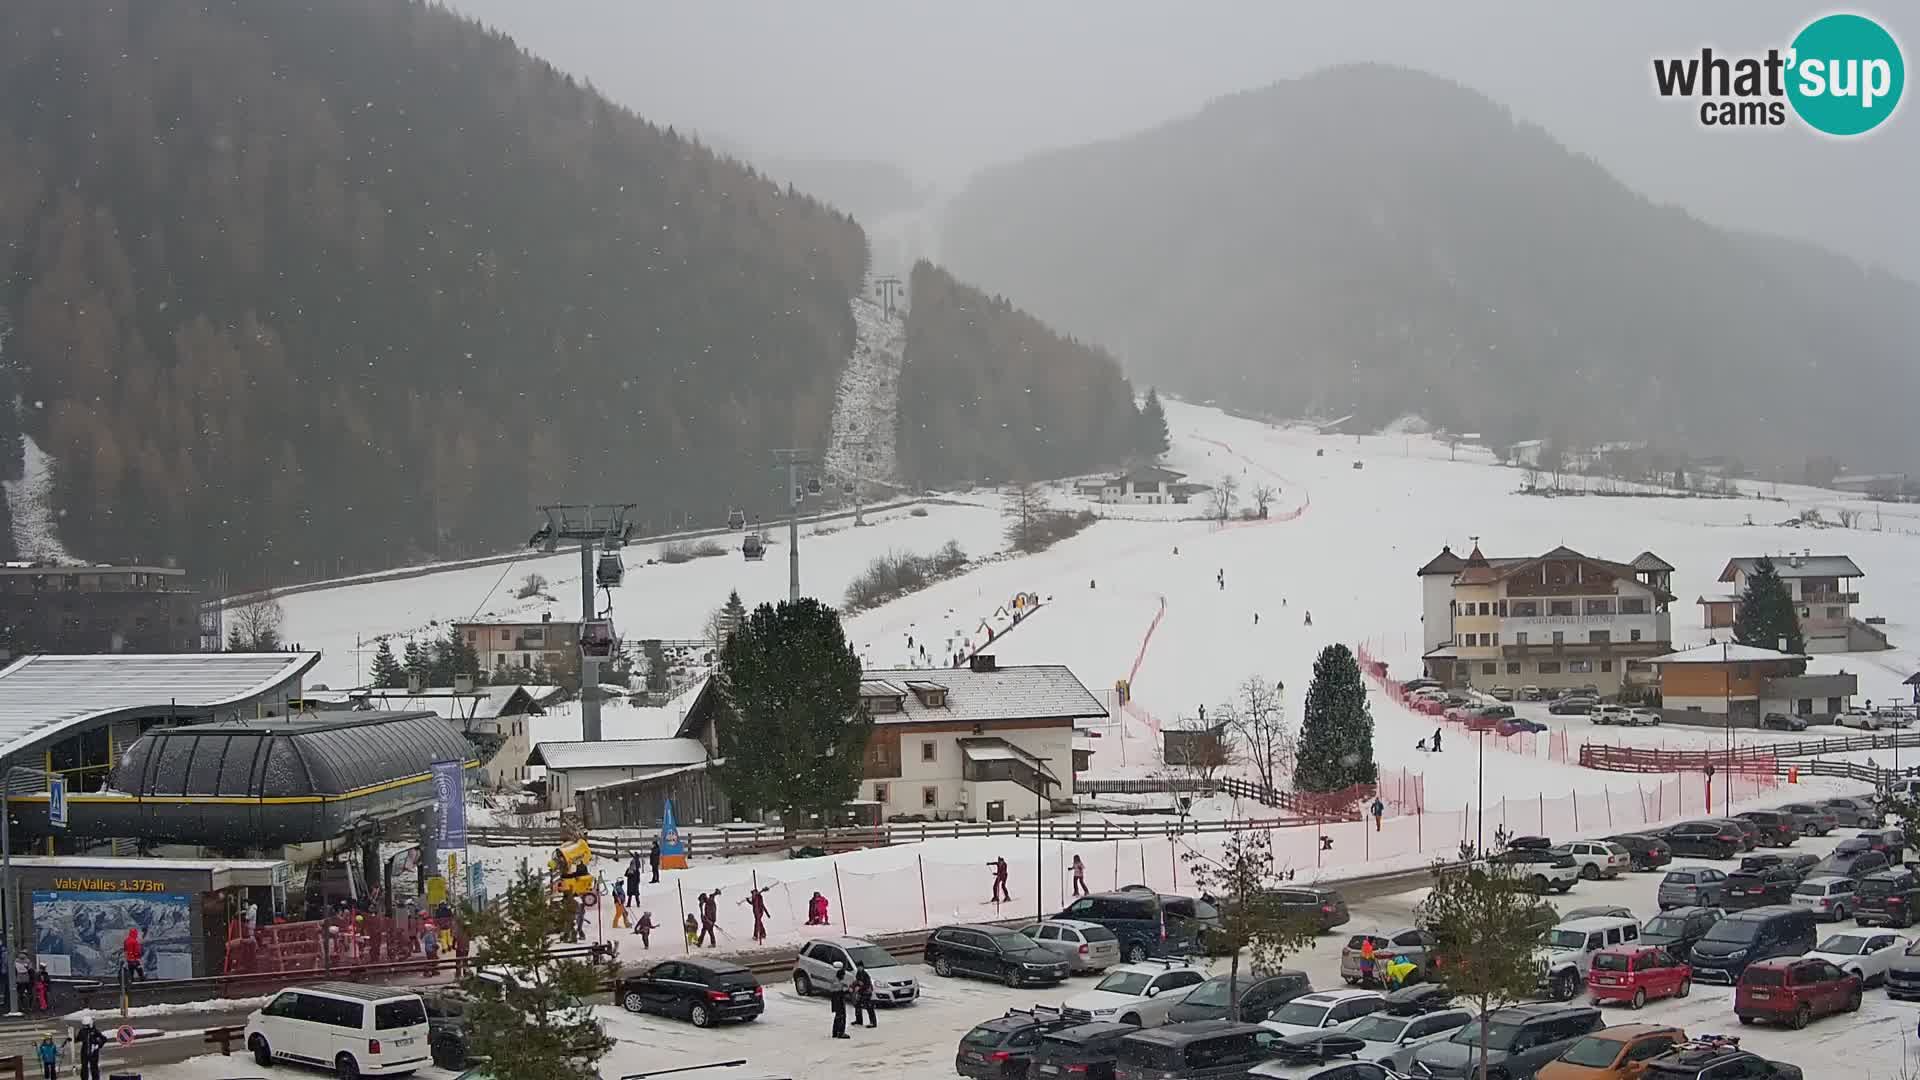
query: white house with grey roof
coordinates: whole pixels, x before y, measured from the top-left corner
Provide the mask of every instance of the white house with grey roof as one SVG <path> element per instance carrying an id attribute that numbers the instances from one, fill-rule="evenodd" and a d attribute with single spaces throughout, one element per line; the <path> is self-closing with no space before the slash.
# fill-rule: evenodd
<path id="1" fill-rule="evenodd" d="M 546 767 L 549 808 L 560 810 L 573 810 L 577 793 L 626 781 L 663 778 L 679 770 L 704 769 L 709 761 L 707 749 L 698 738 L 669 738 L 544 742 L 534 745 L 526 764 Z"/>
<path id="2" fill-rule="evenodd" d="M 1800 622 L 1806 653 L 1825 653 L 1880 650 L 1891 647 L 1883 633 L 1854 615 L 1861 598 L 1855 583 L 1865 573 L 1846 555 L 1813 555 L 1810 550 L 1767 556 L 1788 590 Z M 1762 556 L 1731 558 L 1719 576 L 1719 582 L 1729 587 L 1728 592 L 1699 597 L 1707 629 L 1731 628 L 1738 616 L 1739 602 Z"/>
<path id="3" fill-rule="evenodd" d="M 991 656 L 981 655 L 967 667 L 952 669 L 871 669 L 863 673 L 860 696 L 875 724 L 867 747 L 861 797 L 880 804 L 883 815 L 919 815 L 932 819 L 1002 820 L 1043 815 L 1072 799 L 1075 720 L 1106 717 L 1107 709 L 1067 667 L 1059 665 L 998 666 Z"/>

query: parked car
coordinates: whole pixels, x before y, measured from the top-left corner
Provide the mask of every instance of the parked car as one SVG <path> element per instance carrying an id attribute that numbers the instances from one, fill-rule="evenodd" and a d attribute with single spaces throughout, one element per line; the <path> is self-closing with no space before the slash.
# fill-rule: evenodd
<path id="1" fill-rule="evenodd" d="M 1910 777 L 1894 781 L 1882 794 L 1881 802 L 1900 801 L 1911 802 L 1920 801 L 1920 778 Z"/>
<path id="2" fill-rule="evenodd" d="M 866 968 L 873 982 L 875 1003 L 888 1006 L 912 1004 L 919 997 L 919 986 L 911 969 L 888 951 L 864 939 L 848 937 L 831 937 L 812 940 L 799 950 L 791 976 L 796 993 L 802 997 L 810 996 L 818 986 L 830 985 L 836 963 L 850 973 L 861 967 Z"/>
<path id="3" fill-rule="evenodd" d="M 1705 821 L 1679 823 L 1656 834 L 1668 844 L 1676 856 L 1690 856 L 1720 859 L 1729 859 L 1743 850 L 1744 842 L 1741 832 L 1731 825 Z"/>
<path id="4" fill-rule="evenodd" d="M 1537 686 L 1531 685 L 1524 685 L 1516 692 L 1520 700 L 1531 702 L 1541 700 L 1543 696 L 1541 689 Z"/>
<path id="5" fill-rule="evenodd" d="M 1413 963 L 1416 969 L 1409 977 L 1410 981 L 1419 980 L 1427 971 L 1432 943 L 1432 937 L 1418 927 L 1405 926 L 1384 931 L 1370 931 L 1352 935 L 1341 951 L 1340 972 L 1343 979 L 1350 987 L 1375 982 L 1375 974 L 1365 964 L 1366 946 L 1371 942 L 1373 959 L 1376 965 L 1395 960 Z"/>
<path id="6" fill-rule="evenodd" d="M 1594 699 L 1582 696 L 1569 696 L 1556 699 L 1549 704 L 1548 709 L 1549 713 L 1555 715 L 1585 715 L 1590 713 L 1597 703 Z"/>
<path id="7" fill-rule="evenodd" d="M 1202 969 L 1183 962 L 1149 960 L 1114 967 L 1091 989 L 1068 997 L 1063 1003 L 1063 1011 L 1067 1019 L 1077 1022 L 1114 1021 L 1153 1028 L 1167 1022 L 1169 1013 L 1192 989 L 1207 981 L 1208 974 Z"/>
<path id="8" fill-rule="evenodd" d="M 1189 990 L 1170 1010 L 1166 1023 L 1179 1023 L 1211 1019 L 1229 1019 L 1230 982 L 1239 995 L 1239 1019 L 1249 1022 L 1258 1022 L 1279 1006 L 1312 991 L 1310 977 L 1303 971 L 1288 969 L 1275 974 L 1257 975 L 1241 972 L 1236 976 L 1216 975 Z"/>
<path id="9" fill-rule="evenodd" d="M 1269 1059 L 1280 1036 L 1258 1025 L 1217 1020 L 1143 1030 L 1125 1036 L 1119 1041 L 1114 1080 L 1205 1080 L 1245 1077 L 1254 1066 Z"/>
<path id="10" fill-rule="evenodd" d="M 1793 845 L 1801 833 L 1798 821 L 1792 816 L 1777 810 L 1746 811 L 1734 816 L 1738 820 L 1748 822 L 1758 827 L 1761 833 L 1761 844 L 1774 847 L 1788 847 Z"/>
<path id="11" fill-rule="evenodd" d="M 1812 1019 L 1840 1012 L 1857 1012 L 1862 998 L 1861 980 L 1825 959 L 1800 957 L 1756 961 L 1748 966 L 1741 976 L 1734 993 L 1734 1010 L 1742 1025 L 1762 1021 L 1784 1023 L 1796 1029 L 1804 1028 Z"/>
<path id="12" fill-rule="evenodd" d="M 1384 996 L 1377 991 L 1362 989 L 1342 989 L 1313 992 L 1296 998 L 1278 1007 L 1262 1025 L 1282 1035 L 1325 1029 L 1342 1030 L 1351 1023 L 1384 1008 Z"/>
<path id="13" fill-rule="evenodd" d="M 1400 683 L 1403 692 L 1410 693 L 1417 691 L 1431 689 L 1442 689 L 1440 681 L 1427 677 L 1419 677 Z"/>
<path id="14" fill-rule="evenodd" d="M 1020 932 L 1044 949 L 1066 960 L 1073 974 L 1103 971 L 1121 961 L 1119 940 L 1112 931 L 1098 924 L 1075 919 L 1050 919 L 1021 928 Z"/>
<path id="15" fill-rule="evenodd" d="M 307 1065 L 334 1072 L 342 1078 L 407 1074 L 430 1064 L 430 1024 L 421 995 L 401 988 L 340 982 L 323 982 L 283 989 L 247 1017 L 243 1042 L 262 1069 L 281 1061 Z"/>
<path id="16" fill-rule="evenodd" d="M 469 1010 L 471 1005 L 470 995 L 460 986 L 423 988 L 420 992 L 428 1017 L 430 1058 L 437 1067 L 453 1070 L 463 1069 L 468 1066 L 473 1039 Z M 559 1024 L 568 1025 L 594 1021 L 594 1006 L 574 997 L 569 1005 L 551 1017 Z M 478 978 L 499 985 L 512 986 L 520 980 L 503 969 L 488 967 L 474 972 Z"/>
<path id="17" fill-rule="evenodd" d="M 1642 928 L 1640 941 L 1642 945 L 1662 948 L 1681 961 L 1687 960 L 1695 942 L 1702 938 L 1725 913 L 1722 908 L 1710 906 L 1687 906 L 1664 911 L 1647 922 Z"/>
<path id="18" fill-rule="evenodd" d="M 1865 841 L 1860 841 L 1854 838 L 1842 842 L 1824 859 L 1814 867 L 1812 874 L 1848 876 L 1858 880 L 1889 866 L 1890 862 L 1886 855 L 1870 850 Z"/>
<path id="19" fill-rule="evenodd" d="M 1624 725 L 1629 711 L 1624 705 L 1600 703 L 1591 707 L 1588 713 L 1590 721 L 1597 725 Z"/>
<path id="20" fill-rule="evenodd" d="M 1322 933 L 1347 924 L 1350 920 L 1347 901 L 1338 889 L 1314 886 L 1290 886 L 1271 890 L 1268 899 L 1282 915 L 1295 917 L 1314 923 Z"/>
<path id="21" fill-rule="evenodd" d="M 1642 1063 L 1669 1051 L 1685 1042 L 1686 1036 L 1682 1029 L 1659 1024 L 1628 1024 L 1604 1028 L 1578 1040 L 1535 1074 L 1537 1080 L 1625 1080 L 1639 1076 Z"/>
<path id="22" fill-rule="evenodd" d="M 1801 802 L 1785 804 L 1778 808 L 1781 812 L 1791 814 L 1799 822 L 1803 836 L 1825 836 L 1841 824 L 1838 814 L 1830 807 Z"/>
<path id="23" fill-rule="evenodd" d="M 1635 913 L 1631 908 L 1623 905 L 1594 905 L 1581 907 L 1569 910 L 1557 922 L 1570 922 L 1588 918 L 1620 918 L 1624 919 L 1635 918 Z"/>
<path id="24" fill-rule="evenodd" d="M 1822 860 L 1821 856 L 1807 852 L 1803 852 L 1783 856 L 1781 864 L 1795 873 L 1797 880 L 1804 880 Z"/>
<path id="25" fill-rule="evenodd" d="M 1913 941 L 1886 931 L 1865 930 L 1835 933 L 1824 939 L 1804 957 L 1823 959 L 1860 978 L 1863 986 L 1875 986 L 1884 983 L 1894 962 Z"/>
<path id="26" fill-rule="evenodd" d="M 1466 718 L 1466 723 L 1470 731 L 1496 731 L 1502 722 L 1511 720 L 1515 715 L 1511 705 L 1495 704 L 1480 707 L 1471 711 Z"/>
<path id="27" fill-rule="evenodd" d="M 764 990 L 750 970 L 738 964 L 717 958 L 691 956 L 658 962 L 638 973 L 616 978 L 613 999 L 630 1013 L 649 1012 L 686 1019 L 696 1027 L 705 1028 L 724 1020 L 753 1021 L 764 1012 Z"/>
<path id="28" fill-rule="evenodd" d="M 1810 911 L 1800 907 L 1772 906 L 1731 913 L 1716 923 L 1694 946 L 1689 961 L 1695 982 L 1734 984 L 1747 965 L 1765 959 L 1797 956 L 1810 950 L 1815 942 L 1814 920 Z"/>
<path id="29" fill-rule="evenodd" d="M 1661 723 L 1662 717 L 1659 710 L 1641 707 L 1627 709 L 1623 722 L 1627 726 L 1635 727 L 1646 726 L 1657 726 Z"/>
<path id="30" fill-rule="evenodd" d="M 1837 922 L 1846 919 L 1856 906 L 1855 896 L 1857 884 L 1850 876 L 1814 874 L 1803 879 L 1795 888 L 1790 902 L 1795 906 L 1808 908 L 1819 919 Z"/>
<path id="31" fill-rule="evenodd" d="M 1502 702 L 1508 702 L 1512 701 L 1514 697 L 1514 693 L 1511 688 L 1504 686 L 1495 686 L 1489 691 L 1489 695 L 1497 701 Z"/>
<path id="32" fill-rule="evenodd" d="M 958 924 L 937 928 L 928 936 L 924 951 L 925 962 L 943 977 L 968 976 L 998 980 L 1011 987 L 1031 984 L 1050 985 L 1068 978 L 1069 966 L 1065 959 L 1040 947 L 1036 942 L 1008 928 L 980 925 Z"/>
<path id="33" fill-rule="evenodd" d="M 1526 1078 L 1557 1057 L 1579 1039 L 1605 1026 L 1598 1008 L 1592 1006 L 1529 1004 L 1498 1008 L 1488 1013 L 1485 1034 L 1488 1065 L 1499 1067 L 1499 1075 Z M 1453 1080 L 1477 1076 L 1483 1025 L 1476 1023 L 1463 1027 L 1446 1040 L 1421 1047 L 1414 1057 L 1413 1075 Z"/>
<path id="34" fill-rule="evenodd" d="M 1605 948 L 1637 942 L 1639 934 L 1639 921 L 1633 918 L 1601 917 L 1562 922 L 1548 931 L 1536 956 L 1538 968 L 1538 986 L 1547 990 L 1555 1000 L 1569 1001 L 1584 987 L 1593 956 Z"/>
<path id="35" fill-rule="evenodd" d="M 1920 999 L 1920 939 L 1917 939 L 1891 960 L 1885 980 L 1888 997 L 1898 1000 Z"/>
<path id="36" fill-rule="evenodd" d="M 1868 841 L 1869 849 L 1887 855 L 1891 863 L 1902 862 L 1906 846 L 1904 828 L 1864 829 L 1855 838 Z"/>
<path id="37" fill-rule="evenodd" d="M 1608 842 L 1618 844 L 1627 849 L 1631 860 L 1631 869 L 1638 871 L 1657 869 L 1670 863 L 1673 858 L 1672 848 L 1666 841 L 1658 837 L 1644 834 L 1622 834 L 1605 838 Z"/>
<path id="38" fill-rule="evenodd" d="M 1638 1010 L 1649 1000 L 1667 997 L 1686 997 L 1690 991 L 1692 972 L 1689 966 L 1664 949 L 1643 945 L 1604 949 L 1593 957 L 1587 980 L 1587 988 L 1594 1004 L 1625 1003 Z"/>
<path id="39" fill-rule="evenodd" d="M 1688 1042 L 1685 1046 L 1646 1062 L 1639 1080 L 1720 1080 L 1737 1077 L 1741 1080 L 1804 1080 L 1803 1072 L 1798 1066 L 1768 1060 L 1755 1053 L 1739 1049 L 1739 1039 L 1720 1036 L 1710 1036 Z"/>
<path id="40" fill-rule="evenodd" d="M 1140 1029 L 1130 1025 L 1115 1023 L 1090 1023 L 1044 1032 L 1031 1054 L 1026 1077 L 1036 1080 L 1052 1080 L 1056 1077 L 1070 1077 L 1074 1080 L 1114 1080 L 1119 1041 Z"/>
<path id="41" fill-rule="evenodd" d="M 1734 911 L 1769 905 L 1790 903 L 1794 888 L 1799 884 L 1799 877 L 1792 871 L 1781 864 L 1754 869 L 1741 869 L 1729 874 L 1724 884 L 1721 905 L 1729 911 Z"/>
<path id="42" fill-rule="evenodd" d="M 1904 865 L 1876 871 L 1860 879 L 1856 887 L 1856 922 L 1862 926 L 1886 925 L 1904 928 L 1913 925 L 1920 916 L 1920 876 Z"/>
<path id="43" fill-rule="evenodd" d="M 1023 1080 L 1028 1074 L 1029 1066 L 1045 1035 L 1075 1026 L 1057 1011 L 1036 1007 L 1030 1010 L 1008 1009 L 1004 1015 L 976 1025 L 962 1036 L 956 1050 L 955 1067 L 957 1073 L 972 1080 Z"/>
<path id="44" fill-rule="evenodd" d="M 1510 737 L 1517 734 L 1528 733 L 1535 734 L 1550 731 L 1549 725 L 1528 718 L 1515 716 L 1498 721 L 1494 729 L 1495 733 L 1503 737 Z"/>
<path id="45" fill-rule="evenodd" d="M 1511 846 L 1506 850 L 1490 857 L 1486 862 L 1509 865 L 1516 879 L 1529 883 L 1536 894 L 1543 894 L 1550 889 L 1560 893 L 1567 893 L 1580 878 L 1580 867 L 1570 855 L 1556 854 L 1551 849 L 1517 848 Z"/>
<path id="46" fill-rule="evenodd" d="M 1268 1049 L 1268 1058 L 1245 1073 L 1247 1077 L 1263 1080 L 1334 1080 L 1343 1077 L 1370 1080 L 1375 1076 L 1387 1077 L 1383 1066 L 1359 1060 L 1369 1044 L 1342 1031 L 1325 1030 L 1276 1037 Z"/>
<path id="47" fill-rule="evenodd" d="M 1740 832 L 1743 850 L 1750 851 L 1757 849 L 1766 840 L 1761 829 L 1756 823 L 1740 818 L 1707 818 L 1707 822 L 1723 822 L 1731 825 Z"/>
<path id="48" fill-rule="evenodd" d="M 1631 867 L 1631 854 L 1624 846 L 1603 840 L 1582 840 L 1561 844 L 1549 849 L 1552 854 L 1572 857 L 1579 871 L 1579 876 L 1585 880 L 1614 879 Z"/>
<path id="49" fill-rule="evenodd" d="M 1854 706 L 1843 709 L 1841 713 L 1834 718 L 1833 723 L 1844 728 L 1856 728 L 1869 731 L 1877 731 L 1884 725 L 1884 721 L 1869 710 L 1861 707 Z"/>
<path id="50" fill-rule="evenodd" d="M 1162 897 L 1148 889 L 1129 889 L 1076 898 L 1054 918 L 1093 923 L 1104 927 L 1116 935 L 1122 957 L 1126 961 L 1144 960 L 1150 955 L 1191 950 L 1194 944 L 1190 937 L 1184 941 L 1175 940 L 1174 934 L 1182 928 L 1169 919 Z"/>
<path id="51" fill-rule="evenodd" d="M 1362 1057 L 1403 1072 L 1410 1068 L 1414 1057 L 1420 1047 L 1447 1038 L 1474 1019 L 1474 1012 L 1465 1008 L 1444 1008 L 1431 1011 L 1403 1015 L 1385 1010 L 1368 1015 L 1346 1029 L 1345 1034 L 1366 1042 Z"/>
<path id="52" fill-rule="evenodd" d="M 1657 901 L 1660 910 L 1665 911 L 1674 908 L 1697 906 L 1719 906 L 1724 898 L 1727 874 L 1715 868 L 1699 866 L 1680 866 L 1668 871 L 1658 886 Z"/>
<path id="53" fill-rule="evenodd" d="M 1808 726 L 1807 720 L 1803 717 L 1777 712 L 1768 712 L 1763 716 L 1761 725 L 1763 729 L 1793 732 L 1801 732 L 1806 730 Z"/>
<path id="54" fill-rule="evenodd" d="M 1861 828 L 1873 828 L 1882 825 L 1883 815 L 1880 809 L 1869 800 L 1861 798 L 1839 796 L 1822 800 L 1819 805 L 1833 810 L 1840 820 L 1840 825 Z"/>

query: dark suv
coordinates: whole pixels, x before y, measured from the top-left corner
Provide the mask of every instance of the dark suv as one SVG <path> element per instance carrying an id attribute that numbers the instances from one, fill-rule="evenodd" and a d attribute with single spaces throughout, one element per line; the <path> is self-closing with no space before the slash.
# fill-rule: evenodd
<path id="1" fill-rule="evenodd" d="M 1770 1061 L 1748 1051 L 1740 1050 L 1738 1038 L 1708 1037 L 1684 1045 L 1647 1063 L 1639 1080 L 1720 1080 L 1725 1077 L 1743 1080 L 1804 1080 L 1803 1070 L 1791 1064 Z"/>
<path id="2" fill-rule="evenodd" d="M 1206 932 L 1219 925 L 1219 912 L 1208 902 L 1180 896 L 1162 896 L 1146 889 L 1131 889 L 1079 897 L 1055 917 L 1095 923 L 1112 931 L 1120 943 L 1123 958 L 1129 962 L 1140 962 L 1153 955 L 1185 954 L 1203 950 Z"/>
<path id="3" fill-rule="evenodd" d="M 1058 954 L 1043 949 L 1032 940 L 1010 928 L 962 924 L 938 928 L 929 935 L 925 945 L 924 958 L 937 974 L 944 976 L 966 975 L 1000 981 L 1011 987 L 1031 984 L 1051 985 L 1067 979 L 1070 963 Z"/>
<path id="4" fill-rule="evenodd" d="M 1732 824 L 1710 821 L 1696 821 L 1675 825 L 1657 835 L 1668 844 L 1675 855 L 1730 859 L 1745 848 L 1743 833 Z"/>
<path id="5" fill-rule="evenodd" d="M 1121 1039 L 1141 1029 L 1136 1025 L 1107 1022 L 1095 1022 L 1052 1031 L 1042 1034 L 1038 1047 L 1033 1051 L 1027 1077 L 1048 1080 L 1057 1077 L 1068 1080 L 1114 1080 L 1118 1048 Z"/>
<path id="6" fill-rule="evenodd" d="M 959 1075 L 977 1080 L 1024 1080 L 1032 1057 L 1046 1034 L 1073 1026 L 1073 1022 L 1065 1019 L 1058 1011 L 1037 1008 L 1030 1010 L 1009 1009 L 1003 1016 L 978 1024 L 962 1036 L 956 1052 L 955 1068 Z"/>
<path id="7" fill-rule="evenodd" d="M 1580 1038 L 1605 1026 L 1598 1007 L 1550 1004 L 1531 1004 L 1497 1008 L 1488 1015 L 1486 1035 L 1491 1076 L 1530 1076 Z M 1421 1047 L 1414 1056 L 1412 1075 L 1447 1080 L 1457 1080 L 1477 1076 L 1482 1025 L 1471 1022 L 1446 1040 Z"/>
<path id="8" fill-rule="evenodd" d="M 1254 976 L 1243 972 L 1236 976 L 1218 975 L 1192 988 L 1180 1002 L 1172 1007 L 1167 1016 L 1167 1023 L 1229 1018 L 1230 988 L 1238 994 L 1240 1006 L 1239 1018 L 1252 1023 L 1263 1020 L 1275 1009 L 1300 996 L 1312 992 L 1311 980 L 1305 971 L 1283 970 L 1276 975 Z"/>
<path id="9" fill-rule="evenodd" d="M 1920 903 L 1920 878 L 1911 870 L 1901 865 L 1868 874 L 1857 883 L 1855 894 L 1855 920 L 1860 926 L 1885 925 L 1903 928 L 1913 925 L 1917 918 L 1916 905 Z"/>
<path id="10" fill-rule="evenodd" d="M 1628 850 L 1633 870 L 1654 870 L 1666 865 L 1673 860 L 1673 850 L 1667 842 L 1657 837 L 1643 834 L 1622 834 L 1607 838 L 1609 842 L 1619 844 Z"/>
<path id="11" fill-rule="evenodd" d="M 1769 905 L 1790 903 L 1794 888 L 1801 879 L 1789 866 L 1777 865 L 1744 868 L 1727 875 L 1722 892 L 1722 906 L 1728 910 L 1741 910 Z"/>
<path id="12" fill-rule="evenodd" d="M 1890 865 L 1892 861 L 1883 853 L 1872 849 L 1871 841 L 1856 837 L 1842 841 L 1833 848 L 1829 855 L 1814 867 L 1809 876 L 1818 875 L 1831 875 L 1849 877 L 1859 880 Z"/>
<path id="13" fill-rule="evenodd" d="M 1803 907 L 1769 906 L 1733 913 L 1720 920 L 1695 944 L 1689 957 L 1695 982 L 1735 985 L 1748 963 L 1773 957 L 1801 955 L 1815 947 L 1816 931 L 1812 909 Z"/>
<path id="14" fill-rule="evenodd" d="M 1735 816 L 1736 820 L 1748 822 L 1760 828 L 1762 843 L 1776 847 L 1792 846 L 1801 834 L 1800 821 L 1792 815 L 1776 810 L 1743 811 Z"/>
<path id="15" fill-rule="evenodd" d="M 1673 957 L 1685 962 L 1690 955 L 1694 944 L 1708 933 L 1713 925 L 1724 917 L 1725 911 L 1716 907 L 1693 906 L 1676 908 L 1664 911 L 1649 920 L 1641 929 L 1640 944 L 1662 947 Z"/>
<path id="16" fill-rule="evenodd" d="M 753 974 L 742 965 L 714 958 L 687 957 L 660 962 L 640 973 L 618 977 L 614 987 L 614 1001 L 630 1012 L 648 1012 L 685 1017 L 697 1027 L 708 1027 L 720 1020 L 754 1021 L 764 1010 L 764 991 Z"/>
<path id="17" fill-rule="evenodd" d="M 1115 1080 L 1209 1080 L 1245 1077 L 1249 1069 L 1273 1056 L 1273 1048 L 1283 1036 L 1261 1025 L 1212 1020 L 1139 1030 L 1120 1039 L 1115 1072 Z"/>

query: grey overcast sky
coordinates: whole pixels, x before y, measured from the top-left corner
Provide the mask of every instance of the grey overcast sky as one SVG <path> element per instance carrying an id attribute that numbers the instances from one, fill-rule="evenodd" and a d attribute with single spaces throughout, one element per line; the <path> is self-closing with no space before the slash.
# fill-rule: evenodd
<path id="1" fill-rule="evenodd" d="M 1920 103 L 1910 89 L 1893 119 L 1868 137 L 1824 139 L 1799 128 L 1708 129 L 1699 125 L 1694 105 L 1655 96 L 1650 63 L 1653 56 L 1784 48 L 1803 24 L 1833 7 L 1776 0 L 1623 1 L 1579 3 L 1369 0 L 1309 4 L 1261 0 L 452 0 L 451 6 L 513 35 L 521 44 L 655 122 L 690 128 L 779 155 L 890 161 L 943 188 L 958 188 L 974 170 L 1033 152 L 1136 131 L 1193 110 L 1209 99 L 1345 62 L 1376 61 L 1424 69 L 1479 89 L 1656 200 L 1677 203 L 1709 221 L 1798 237 L 1920 278 Z M 1901 41 L 1909 69 L 1920 59 L 1920 7 L 1883 1 L 1850 10 L 1876 18 Z"/>

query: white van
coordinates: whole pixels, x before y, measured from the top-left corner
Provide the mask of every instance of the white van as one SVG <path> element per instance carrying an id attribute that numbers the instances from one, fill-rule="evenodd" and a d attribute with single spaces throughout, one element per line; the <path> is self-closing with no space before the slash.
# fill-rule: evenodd
<path id="1" fill-rule="evenodd" d="M 428 1017 L 419 994 L 396 988 L 333 982 L 289 988 L 276 994 L 266 1005 L 250 1014 L 246 1027 L 246 1045 L 259 1065 L 266 1067 L 277 1061 L 289 1061 L 334 1071 L 341 1080 L 412 1072 L 430 1064 Z"/>

